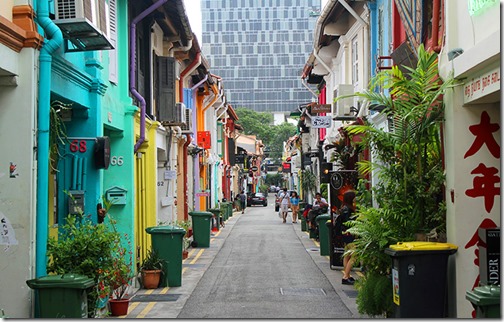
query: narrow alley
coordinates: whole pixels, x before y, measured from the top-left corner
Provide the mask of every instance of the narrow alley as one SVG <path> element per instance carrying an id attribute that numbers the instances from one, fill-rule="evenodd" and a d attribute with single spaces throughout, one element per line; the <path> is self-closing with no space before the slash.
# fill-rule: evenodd
<path id="1" fill-rule="evenodd" d="M 182 287 L 169 287 L 152 290 L 140 289 L 132 299 L 127 316 L 121 318 L 212 318 L 216 319 L 233 318 L 302 318 L 307 319 L 338 318 L 359 318 L 355 303 L 356 292 L 353 286 L 341 285 L 342 273 L 338 270 L 331 270 L 329 266 L 329 256 L 320 256 L 318 242 L 310 238 L 307 232 L 301 231 L 300 223 L 293 224 L 291 219 L 284 225 L 273 208 L 274 198 L 270 194 L 267 207 L 258 206 L 248 207 L 243 215 L 236 211 L 223 228 L 211 236 L 210 248 L 192 248 L 189 257 L 183 263 Z M 353 271 L 354 276 L 358 278 L 359 271 Z"/>

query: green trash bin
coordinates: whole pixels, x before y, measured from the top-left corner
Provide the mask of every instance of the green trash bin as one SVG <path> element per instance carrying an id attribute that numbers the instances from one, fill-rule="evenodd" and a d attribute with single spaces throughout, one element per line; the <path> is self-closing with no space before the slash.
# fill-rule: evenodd
<path id="1" fill-rule="evenodd" d="M 322 256 L 329 256 L 329 230 L 325 223 L 329 220 L 330 220 L 330 216 L 327 214 L 323 214 L 318 216 L 317 215 L 316 219 L 319 231 L 320 254 Z"/>
<path id="2" fill-rule="evenodd" d="M 301 217 L 301 231 L 308 231 L 308 225 L 306 223 L 306 218 L 302 216 Z"/>
<path id="3" fill-rule="evenodd" d="M 501 317 L 500 305 L 501 301 L 500 292 L 500 285 L 483 285 L 485 286 L 476 287 L 471 291 L 466 291 L 466 299 L 470 301 L 476 310 L 476 318 L 491 318 L 500 319 Z"/>
<path id="4" fill-rule="evenodd" d="M 195 247 L 202 248 L 206 248 L 210 247 L 210 240 L 211 220 L 212 216 L 213 216 L 211 212 L 201 211 L 193 211 L 188 213 L 192 217 L 193 233 L 193 239 L 196 243 Z"/>
<path id="5" fill-rule="evenodd" d="M 220 206 L 223 211 L 221 215 L 224 222 L 227 221 L 228 217 L 229 217 L 228 212 L 229 214 L 229 209 L 228 209 L 231 205 L 233 203 L 227 202 L 221 202 Z"/>
<path id="6" fill-rule="evenodd" d="M 220 223 L 221 213 L 221 209 L 217 208 L 210 208 L 212 209 L 208 209 L 213 215 L 211 224 L 211 228 L 213 231 L 214 227 L 217 231 L 220 230 Z M 227 209 L 226 210 L 227 212 Z"/>
<path id="7" fill-rule="evenodd" d="M 167 225 L 165 226 L 158 226 L 148 227 L 145 229 L 147 233 L 151 235 L 152 245 L 152 249 L 157 252 L 160 257 L 164 262 L 163 271 L 159 286 L 164 287 L 168 286 L 173 287 L 181 286 L 182 282 L 182 260 L 183 238 L 186 233 L 186 230 L 180 227 Z"/>
<path id="8" fill-rule="evenodd" d="M 62 275 L 50 275 L 26 281 L 27 285 L 38 292 L 39 304 L 38 312 L 34 313 L 36 318 L 88 318 L 88 309 L 87 290 L 95 284 L 93 279 L 83 275 L 73 274 L 64 274 Z"/>
<path id="9" fill-rule="evenodd" d="M 447 311 L 446 307 L 447 299 L 447 280 L 448 256 L 455 253 L 459 247 L 449 243 L 423 242 L 400 242 L 395 245 L 390 245 L 384 252 L 392 257 L 392 273 L 394 317 L 401 318 L 443 318 L 447 317 Z"/>

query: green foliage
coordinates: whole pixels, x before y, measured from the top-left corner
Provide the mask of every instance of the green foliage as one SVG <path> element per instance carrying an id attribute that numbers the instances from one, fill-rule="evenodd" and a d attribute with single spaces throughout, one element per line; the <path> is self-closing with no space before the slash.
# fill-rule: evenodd
<path id="1" fill-rule="evenodd" d="M 358 293 L 356 300 L 359 312 L 362 314 L 367 314 L 373 317 L 390 317 L 393 311 L 392 288 L 392 282 L 389 275 L 386 276 L 374 273 L 369 273 L 364 277 L 356 281 L 356 286 Z"/>
<path id="2" fill-rule="evenodd" d="M 51 102 L 50 111 L 50 125 L 49 138 L 50 158 L 51 162 L 50 164 L 53 171 L 57 171 L 57 163 L 59 159 L 63 154 L 62 148 L 68 141 L 66 126 L 61 116 L 62 111 L 71 109 L 71 104 L 65 104 L 62 102 L 56 100 Z"/>
<path id="3" fill-rule="evenodd" d="M 303 192 L 303 196 L 308 195 L 314 195 L 317 191 L 317 177 L 314 173 L 309 170 L 303 170 L 302 169 L 300 178 L 301 182 L 301 188 Z"/>
<path id="4" fill-rule="evenodd" d="M 256 135 L 257 139 L 262 140 L 263 144 L 271 151 L 268 157 L 275 159 L 279 159 L 282 157 L 283 143 L 296 134 L 296 126 L 287 122 L 277 125 L 273 125 L 273 116 L 271 113 L 263 112 L 259 112 L 246 108 L 240 107 L 235 110 L 239 118 L 237 122 L 239 124 L 244 128 L 244 133 L 247 135 Z"/>
<path id="5" fill-rule="evenodd" d="M 157 251 L 150 249 L 149 249 L 146 256 L 141 265 L 141 270 L 160 270 L 163 268 L 164 260 L 158 255 Z"/>
<path id="6" fill-rule="evenodd" d="M 364 190 L 365 181 L 361 180 L 358 186 L 358 218 L 350 223 L 349 232 L 355 235 L 355 249 L 350 251 L 366 269 L 365 277 L 358 282 L 359 294 L 357 300 L 359 312 L 375 316 L 387 316 L 391 311 L 390 256 L 383 253 L 387 247 L 400 241 L 410 241 L 415 239 L 415 233 L 435 229 L 439 232 L 445 232 L 445 206 L 443 188 L 445 179 L 442 166 L 441 138 L 440 134 L 444 111 L 442 96 L 452 84 L 452 79 L 442 83 L 438 75 L 437 54 L 426 52 L 421 45 L 418 50 L 418 66 L 414 69 L 405 67 L 408 72 L 404 75 L 397 66 L 377 74 L 371 82 L 370 90 L 355 94 L 371 104 L 384 107 L 383 112 L 391 125 L 389 129 L 379 128 L 368 122 L 363 125 L 355 125 L 347 127 L 349 135 L 362 134 L 361 148 L 370 148 L 373 152 L 373 160 L 357 162 L 357 169 L 363 175 L 372 172 L 378 179 L 372 190 L 372 197 L 379 208 L 373 207 L 370 193 Z M 374 92 L 374 88 L 385 88 L 388 92 Z"/>
<path id="7" fill-rule="evenodd" d="M 88 293 L 88 316 L 94 317 L 95 306 L 99 298 L 105 298 L 115 292 L 116 296 L 125 296 L 128 285 L 133 277 L 132 266 L 132 254 L 121 245 L 122 237 L 115 228 L 113 220 L 109 217 L 108 224 L 94 224 L 89 216 L 82 214 L 70 215 L 66 218 L 65 223 L 61 228 L 57 239 L 53 237 L 49 238 L 47 251 L 48 259 L 47 272 L 55 274 L 64 274 L 68 273 L 81 274 L 93 279 L 96 283 L 93 291 Z M 123 235 L 126 240 L 128 235 Z"/>
<path id="8" fill-rule="evenodd" d="M 278 174 L 267 174 L 266 177 L 265 181 L 267 185 L 272 186 L 270 185 L 280 186 L 283 180 L 283 175 L 280 173 L 276 173 Z"/>
<path id="9" fill-rule="evenodd" d="M 259 191 L 265 194 L 267 194 L 269 189 L 269 185 L 265 184 L 261 184 L 259 187 Z"/>

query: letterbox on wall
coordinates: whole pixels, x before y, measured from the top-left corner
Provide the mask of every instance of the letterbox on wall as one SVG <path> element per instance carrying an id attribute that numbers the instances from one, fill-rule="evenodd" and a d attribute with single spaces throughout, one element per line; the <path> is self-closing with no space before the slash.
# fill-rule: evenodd
<path id="1" fill-rule="evenodd" d="M 198 131 L 197 134 L 197 145 L 201 147 L 206 149 L 210 149 L 211 147 L 211 143 L 210 132 L 208 131 Z"/>
<path id="2" fill-rule="evenodd" d="M 127 190 L 124 189 L 116 186 L 107 189 L 106 192 L 106 199 L 113 205 L 126 205 L 126 196 Z"/>
<path id="3" fill-rule="evenodd" d="M 71 190 L 69 191 L 68 202 L 68 212 L 69 214 L 74 215 L 84 213 L 85 198 L 84 197 L 84 191 L 80 190 Z"/>

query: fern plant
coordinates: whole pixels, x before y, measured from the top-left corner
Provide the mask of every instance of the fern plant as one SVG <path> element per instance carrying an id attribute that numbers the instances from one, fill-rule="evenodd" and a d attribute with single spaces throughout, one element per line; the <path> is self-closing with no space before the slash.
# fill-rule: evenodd
<path id="1" fill-rule="evenodd" d="M 357 212 L 359 216 L 355 221 L 351 222 L 349 232 L 356 236 L 354 249 L 349 251 L 366 269 L 365 276 L 356 285 L 359 291 L 357 305 L 360 313 L 376 316 L 388 316 L 393 309 L 390 275 L 391 258 L 383 252 L 390 245 L 402 241 L 410 241 L 415 239 L 415 233 L 435 229 L 439 232 L 445 231 L 445 204 L 443 198 L 444 175 L 442 166 L 441 133 L 444 111 L 442 96 L 453 83 L 452 79 L 442 83 L 438 75 L 437 54 L 428 52 L 421 45 L 418 49 L 418 63 L 416 68 L 404 67 L 408 71 L 404 75 L 397 66 L 377 74 L 370 84 L 370 90 L 355 94 L 370 104 L 385 107 L 382 111 L 388 118 L 390 129 L 384 129 L 366 121 L 361 125 L 353 125 L 346 128 L 350 135 L 362 134 L 361 148 L 367 148 L 373 151 L 373 161 L 359 161 L 356 166 L 360 174 L 364 176 L 372 172 L 378 179 L 372 190 L 372 195 L 363 192 L 362 185 L 365 181 L 360 182 Z M 374 92 L 379 86 L 383 86 L 388 92 Z M 379 208 L 373 207 L 372 201 L 378 204 Z"/>

